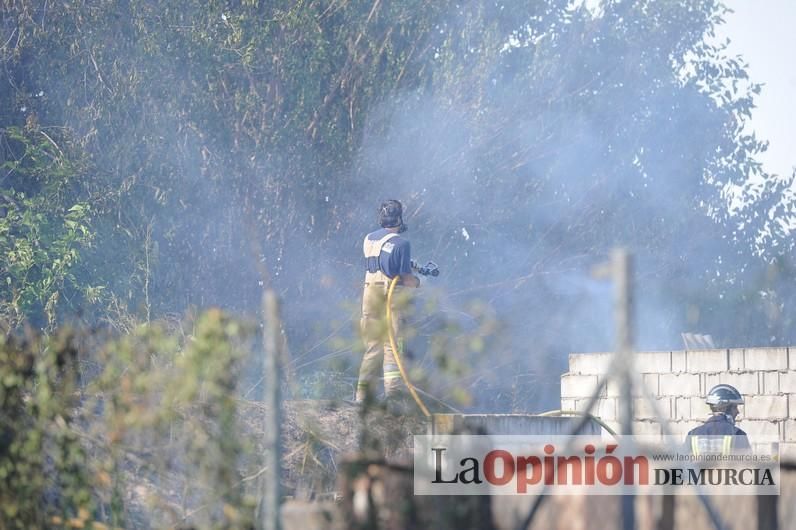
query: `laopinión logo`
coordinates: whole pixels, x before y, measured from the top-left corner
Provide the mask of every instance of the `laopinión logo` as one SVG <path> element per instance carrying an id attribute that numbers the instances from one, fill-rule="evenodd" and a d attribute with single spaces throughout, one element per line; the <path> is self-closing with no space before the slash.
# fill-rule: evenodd
<path id="1" fill-rule="evenodd" d="M 603 439 L 598 436 L 580 436 L 568 437 L 457 435 L 436 436 L 431 435 L 414 437 L 414 477 L 415 495 L 523 495 L 543 493 L 608 495 L 642 493 L 654 494 L 697 493 L 694 487 L 711 494 L 743 495 L 779 494 L 779 467 L 775 444 L 758 444 L 757 452 L 731 453 L 723 455 L 691 455 L 680 438 L 628 436 Z"/>

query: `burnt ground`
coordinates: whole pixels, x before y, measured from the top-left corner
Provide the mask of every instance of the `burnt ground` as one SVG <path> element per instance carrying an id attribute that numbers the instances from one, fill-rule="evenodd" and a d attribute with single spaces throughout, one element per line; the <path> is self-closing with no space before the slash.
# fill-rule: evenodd
<path id="1" fill-rule="evenodd" d="M 406 403 L 385 407 L 382 403 L 365 408 L 348 402 L 313 400 L 283 401 L 282 420 L 282 498 L 301 500 L 339 500 L 338 472 L 342 462 L 355 455 L 396 463 L 411 462 L 412 435 L 426 433 L 426 421 L 412 404 Z M 189 527 L 223 506 L 221 490 L 212 485 L 195 482 L 196 470 L 185 468 L 178 449 L 147 447 L 143 445 L 118 452 L 120 474 L 117 483 L 123 500 L 125 526 L 130 528 Z M 234 481 L 248 502 L 256 498 L 263 471 L 265 408 L 260 402 L 239 400 L 236 432 L 228 434 L 239 438 L 245 450 L 238 455 Z M 108 457 L 107 445 L 99 438 L 80 432 L 89 458 L 96 459 Z M 188 409 L 182 411 L 183 417 L 201 417 Z"/>
<path id="2" fill-rule="evenodd" d="M 302 500 L 330 498 L 336 493 L 338 467 L 341 460 L 356 454 L 397 463 L 407 463 L 411 461 L 412 435 L 426 433 L 426 421 L 409 402 L 402 402 L 388 406 L 378 403 L 366 408 L 348 402 L 332 401 L 298 400 L 284 402 L 282 423 L 283 463 L 282 477 L 283 493 L 287 496 Z M 262 427 L 264 410 L 261 404 L 254 402 L 241 402 L 241 427 L 255 435 L 262 434 Z M 265 449 L 258 443 L 258 450 Z"/>

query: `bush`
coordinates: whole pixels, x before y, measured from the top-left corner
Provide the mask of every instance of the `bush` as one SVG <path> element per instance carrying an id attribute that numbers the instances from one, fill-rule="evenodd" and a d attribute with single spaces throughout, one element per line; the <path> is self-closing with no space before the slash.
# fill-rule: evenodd
<path id="1" fill-rule="evenodd" d="M 255 482 L 244 479 L 240 467 L 248 447 L 238 429 L 237 383 L 247 335 L 247 327 L 218 310 L 209 310 L 190 323 L 191 329 L 170 330 L 160 323 L 141 326 L 132 334 L 117 339 L 62 330 L 46 340 L 31 335 L 24 340 L 4 340 L 0 345 L 0 430 L 0 514 L 3 528 L 93 527 L 140 527 L 249 528 L 252 524 L 254 500 L 247 488 Z M 90 359 L 101 366 L 101 373 L 91 381 L 80 381 L 80 365 Z M 260 467 L 259 458 L 248 459 L 247 465 Z"/>

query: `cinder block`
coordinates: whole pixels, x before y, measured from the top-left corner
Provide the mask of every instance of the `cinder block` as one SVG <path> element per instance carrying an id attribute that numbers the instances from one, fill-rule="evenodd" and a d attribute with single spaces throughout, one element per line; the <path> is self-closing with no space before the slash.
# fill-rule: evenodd
<path id="1" fill-rule="evenodd" d="M 633 418 L 636 420 L 647 419 L 651 419 L 655 418 L 654 410 L 652 408 L 649 404 L 647 399 L 640 397 L 635 397 L 633 400 Z"/>
<path id="2" fill-rule="evenodd" d="M 686 352 L 682 351 L 674 351 L 671 355 L 671 361 L 672 367 L 671 371 L 674 373 L 680 373 L 686 371 Z"/>
<path id="3" fill-rule="evenodd" d="M 788 419 L 782 423 L 782 435 L 781 439 L 787 442 L 796 442 L 796 420 L 792 419 Z"/>
<path id="4" fill-rule="evenodd" d="M 756 394 L 760 393 L 758 372 L 748 372 L 734 373 L 727 372 L 715 374 L 705 374 L 705 385 L 703 389 L 704 395 L 714 386 L 720 384 L 728 384 L 734 386 L 743 394 Z"/>
<path id="5" fill-rule="evenodd" d="M 690 406 L 691 414 L 690 418 L 697 421 L 704 421 L 711 413 L 710 409 L 706 402 L 704 397 L 700 396 L 696 397 L 690 397 Z"/>
<path id="6" fill-rule="evenodd" d="M 568 398 L 566 399 L 561 399 L 560 408 L 565 411 L 572 410 L 577 410 L 576 407 L 576 400 L 574 399 Z"/>
<path id="7" fill-rule="evenodd" d="M 791 370 L 779 374 L 779 391 L 785 393 L 792 394 L 796 394 L 796 371 Z M 796 414 L 796 410 L 792 409 L 792 413 Z"/>
<path id="8" fill-rule="evenodd" d="M 617 378 L 613 378 L 607 382 L 604 392 L 605 397 L 622 397 L 621 381 Z M 658 394 L 657 374 L 642 374 L 641 380 L 641 384 L 647 385 L 647 387 L 654 396 Z M 639 397 L 643 396 L 643 389 L 635 385 L 632 390 L 632 395 L 635 397 Z"/>
<path id="9" fill-rule="evenodd" d="M 744 362 L 746 370 L 760 370 L 764 371 L 785 370 L 788 368 L 788 352 L 787 348 L 754 348 L 744 350 Z"/>
<path id="10" fill-rule="evenodd" d="M 781 421 L 751 420 L 751 419 L 738 422 L 737 426 L 746 432 L 750 438 L 759 438 L 764 437 L 773 440 L 779 439 L 780 435 L 780 429 Z"/>
<path id="11" fill-rule="evenodd" d="M 690 373 L 695 373 L 702 372 L 711 373 L 727 371 L 729 368 L 728 356 L 729 358 L 728 350 L 723 349 L 721 350 L 692 350 L 686 351 L 686 371 Z"/>
<path id="12" fill-rule="evenodd" d="M 569 373 L 575 374 L 596 375 L 600 375 L 606 373 L 610 363 L 613 354 L 609 353 L 574 353 L 569 355 Z"/>
<path id="13" fill-rule="evenodd" d="M 618 420 L 617 400 L 614 398 L 600 398 L 596 403 L 593 410 L 591 411 L 592 415 L 596 416 L 605 421 L 613 421 Z M 589 399 L 577 399 L 575 406 L 575 410 L 584 412 L 588 404 Z"/>
<path id="14" fill-rule="evenodd" d="M 788 408 L 788 418 L 792 418 L 796 417 L 796 394 L 791 394 L 787 396 L 789 401 Z"/>
<path id="15" fill-rule="evenodd" d="M 674 396 L 695 396 L 700 395 L 700 378 L 698 374 L 684 373 L 680 374 L 659 374 L 659 395 Z"/>
<path id="16" fill-rule="evenodd" d="M 633 421 L 633 431 L 635 435 L 650 436 L 661 435 L 662 433 L 661 427 L 659 423 L 650 421 Z"/>
<path id="17" fill-rule="evenodd" d="M 564 374 L 561 377 L 561 395 L 562 399 L 571 398 L 585 398 L 592 395 L 598 383 L 598 379 L 596 375 L 586 375 Z"/>
<path id="18" fill-rule="evenodd" d="M 729 366 L 729 371 L 745 371 L 744 358 L 744 349 L 730 349 L 728 354 Z"/>
<path id="19" fill-rule="evenodd" d="M 604 420 L 618 420 L 617 400 L 613 398 L 599 399 L 596 405 L 596 410 L 593 414 Z"/>
<path id="20" fill-rule="evenodd" d="M 621 397 L 622 393 L 621 386 L 621 382 L 616 378 L 612 378 L 607 381 L 604 390 L 604 395 L 607 397 Z"/>
<path id="21" fill-rule="evenodd" d="M 572 406 L 571 410 L 579 411 L 580 412 L 584 412 L 587 404 L 588 404 L 589 399 L 572 399 Z"/>
<path id="22" fill-rule="evenodd" d="M 788 415 L 788 401 L 787 396 L 783 395 L 773 396 L 761 395 L 745 396 L 745 404 L 741 411 L 743 418 L 772 420 L 779 419 L 785 419 Z"/>
<path id="23" fill-rule="evenodd" d="M 635 359 L 635 364 L 638 371 L 642 373 L 670 373 L 672 370 L 672 353 L 667 351 L 665 352 L 647 352 L 637 353 Z"/>
<path id="24" fill-rule="evenodd" d="M 791 370 L 796 370 L 796 348 L 790 348 L 789 346 L 788 350 L 788 354 L 789 358 L 788 367 Z"/>
<path id="25" fill-rule="evenodd" d="M 655 396 L 660 395 L 659 388 L 659 374 L 642 374 L 642 382 L 651 392 Z"/>
<path id="26" fill-rule="evenodd" d="M 780 393 L 780 387 L 779 383 L 780 373 L 775 371 L 771 372 L 758 372 L 760 381 L 759 389 L 759 393 L 763 394 L 772 395 Z"/>
<path id="27" fill-rule="evenodd" d="M 654 419 L 658 417 L 653 407 L 647 399 L 643 397 L 634 398 L 634 419 Z M 663 397 L 659 398 L 655 398 L 658 408 L 665 418 L 670 419 L 672 416 L 672 398 L 668 397 Z"/>
<path id="28" fill-rule="evenodd" d="M 689 420 L 693 418 L 691 411 L 691 397 L 678 397 L 674 399 L 674 418 L 677 420 Z"/>

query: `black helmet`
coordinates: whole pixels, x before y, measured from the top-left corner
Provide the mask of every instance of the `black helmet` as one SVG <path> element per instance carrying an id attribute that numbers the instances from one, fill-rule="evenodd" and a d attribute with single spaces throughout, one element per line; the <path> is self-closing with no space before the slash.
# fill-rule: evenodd
<path id="1" fill-rule="evenodd" d="M 712 411 L 720 412 L 727 410 L 731 407 L 744 404 L 744 399 L 738 390 L 733 386 L 725 384 L 719 384 L 710 389 L 706 398 L 706 402 L 710 407 Z"/>
<path id="2" fill-rule="evenodd" d="M 381 204 L 379 212 L 379 224 L 384 228 L 393 228 L 398 227 L 400 232 L 404 232 L 407 228 L 402 219 L 402 204 L 397 200 L 387 200 Z"/>

